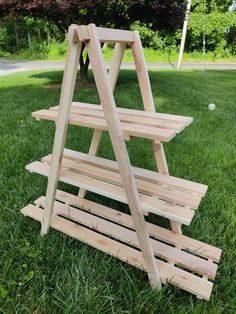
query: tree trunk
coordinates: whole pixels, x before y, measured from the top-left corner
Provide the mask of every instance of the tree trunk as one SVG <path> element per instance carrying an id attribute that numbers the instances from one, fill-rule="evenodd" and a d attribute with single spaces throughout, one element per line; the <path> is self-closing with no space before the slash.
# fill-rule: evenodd
<path id="1" fill-rule="evenodd" d="M 14 26 L 16 41 L 16 52 L 18 55 L 20 47 L 19 40 L 18 24 L 18 22 L 16 19 L 14 22 Z"/>
<path id="2" fill-rule="evenodd" d="M 28 44 L 31 55 L 32 53 L 32 45 L 31 34 L 28 28 L 27 32 Z"/>
<path id="3" fill-rule="evenodd" d="M 81 67 L 80 65 L 80 80 L 83 81 L 88 81 L 88 65 L 86 68 L 85 64 Z"/>
<path id="4" fill-rule="evenodd" d="M 85 48 L 85 44 L 83 42 L 82 46 L 80 58 L 79 62 L 80 64 L 80 80 L 83 81 L 88 81 L 88 70 L 90 61 L 89 58 L 88 53 L 85 58 L 83 55 L 83 52 Z M 104 44 L 105 43 L 101 43 L 101 47 L 103 48 Z"/>
<path id="5" fill-rule="evenodd" d="M 83 52 L 85 48 L 85 44 L 83 43 L 81 51 L 80 60 L 79 59 L 80 67 L 80 80 L 83 81 L 88 81 L 88 73 L 89 61 L 90 63 L 88 55 L 86 56 L 86 60 L 84 56 L 83 57 Z"/>
<path id="6" fill-rule="evenodd" d="M 48 21 L 48 25 L 47 27 L 45 23 L 45 31 L 47 35 L 47 38 L 48 46 L 51 42 L 51 26 L 50 21 Z"/>

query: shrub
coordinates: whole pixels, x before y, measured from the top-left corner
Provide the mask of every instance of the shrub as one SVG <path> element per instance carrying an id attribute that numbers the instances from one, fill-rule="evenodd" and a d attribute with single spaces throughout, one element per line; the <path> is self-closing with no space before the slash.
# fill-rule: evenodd
<path id="1" fill-rule="evenodd" d="M 144 47 L 149 47 L 155 49 L 153 50 L 163 49 L 164 45 L 164 43 L 161 37 L 157 35 L 157 32 L 156 32 L 151 29 L 152 25 L 153 24 L 147 24 L 136 21 L 131 27 L 132 30 L 138 30 L 140 35 L 141 40 Z"/>

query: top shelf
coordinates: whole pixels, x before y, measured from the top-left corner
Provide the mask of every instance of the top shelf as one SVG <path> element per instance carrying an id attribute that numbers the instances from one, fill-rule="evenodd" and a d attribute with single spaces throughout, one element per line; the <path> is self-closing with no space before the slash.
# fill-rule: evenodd
<path id="1" fill-rule="evenodd" d="M 175 135 L 183 130 L 187 126 L 192 123 L 193 119 L 192 117 L 181 116 L 175 115 L 137 110 L 121 108 L 117 108 L 117 109 L 126 140 L 130 140 L 131 137 L 140 137 L 150 139 L 159 142 L 169 142 Z M 70 118 L 70 124 L 86 127 L 102 130 L 107 130 L 107 123 L 105 119 L 103 110 L 101 105 L 97 105 L 78 102 L 72 102 Z M 38 120 L 46 120 L 57 121 L 59 106 L 49 108 L 37 111 L 32 113 L 32 116 Z"/>

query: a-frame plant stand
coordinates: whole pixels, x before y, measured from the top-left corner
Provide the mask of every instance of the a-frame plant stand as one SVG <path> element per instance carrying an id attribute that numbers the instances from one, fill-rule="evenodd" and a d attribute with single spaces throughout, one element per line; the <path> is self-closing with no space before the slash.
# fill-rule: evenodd
<path id="1" fill-rule="evenodd" d="M 56 121 L 56 130 L 52 154 L 42 158 L 41 162 L 36 161 L 26 166 L 28 170 L 48 177 L 46 197 L 41 197 L 21 210 L 23 214 L 42 222 L 41 234 L 47 234 L 50 227 L 60 231 L 146 271 L 152 286 L 157 289 L 161 289 L 161 283 L 169 282 L 206 300 L 210 298 L 213 285 L 211 281 L 215 278 L 221 250 L 212 246 L 182 235 L 180 224 L 189 225 L 202 198 L 206 192 L 208 186 L 169 176 L 162 142 L 167 142 L 192 122 L 192 118 L 180 116 L 156 113 L 141 43 L 137 32 L 99 28 L 91 24 L 87 26 L 70 25 L 68 36 L 68 51 L 63 80 L 59 106 L 53 107 L 48 110 L 41 110 L 33 113 L 33 117 L 39 120 L 43 119 Z M 117 108 L 113 94 L 126 43 L 130 44 L 134 58 L 145 111 Z M 72 102 L 81 48 L 83 41 L 87 49 L 100 99 L 101 105 Z M 151 140 L 159 173 L 131 166 L 125 143 L 133 137 L 143 137 Z M 94 133 L 88 155 L 64 148 L 68 124 L 94 128 Z M 127 204 L 129 205 L 131 216 L 84 199 L 87 190 Z M 103 131 L 109 131 L 117 162 L 96 156 Z M 144 221 L 144 212 L 151 212 L 171 220 L 171 231 Z M 101 42 L 115 42 L 115 51 L 108 74 L 101 50 Z M 58 180 L 81 188 L 78 196 L 57 190 Z"/>

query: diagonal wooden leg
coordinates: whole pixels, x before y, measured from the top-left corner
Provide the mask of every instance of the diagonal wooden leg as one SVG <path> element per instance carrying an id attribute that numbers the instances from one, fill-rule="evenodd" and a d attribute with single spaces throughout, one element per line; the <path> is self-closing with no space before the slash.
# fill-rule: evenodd
<path id="1" fill-rule="evenodd" d="M 78 40 L 76 29 L 74 26 L 70 26 L 68 36 L 68 45 L 67 58 L 65 66 L 64 74 L 60 99 L 58 122 L 57 123 L 54 141 L 52 156 L 53 156 L 48 181 L 44 213 L 41 230 L 41 234 L 44 235 L 48 233 L 50 226 L 51 218 L 53 211 L 58 180 L 60 172 L 61 161 L 64 148 L 70 113 L 76 78 L 81 47 L 81 43 Z"/>
<path id="2" fill-rule="evenodd" d="M 108 75 L 112 88 L 113 92 L 114 91 L 118 76 L 120 67 L 125 49 L 127 44 L 123 43 L 116 43 L 111 63 Z M 94 130 L 93 136 L 92 139 L 90 146 L 89 152 L 88 154 L 92 155 L 96 155 L 100 144 L 103 132 L 103 131 L 98 130 Z M 86 190 L 80 188 L 79 192 L 78 197 L 83 198 L 84 198 L 86 194 Z"/>
<path id="3" fill-rule="evenodd" d="M 91 24 L 88 27 L 90 39 L 86 44 L 92 67 L 100 99 L 108 126 L 110 136 L 118 164 L 124 188 L 126 192 L 127 199 L 133 220 L 143 257 L 145 268 L 148 274 L 151 285 L 157 289 L 161 289 L 161 282 L 159 273 L 157 267 L 146 226 L 142 209 L 140 206 L 139 198 L 136 185 L 132 171 L 125 143 L 123 131 L 119 120 L 119 116 L 117 112 L 111 85 L 107 73 L 106 68 L 97 34 L 95 25 Z"/>
<path id="4" fill-rule="evenodd" d="M 168 165 L 167 164 L 165 155 L 164 148 L 162 143 L 158 143 L 158 144 L 153 142 L 153 148 L 157 166 L 159 172 L 163 174 L 169 175 Z M 182 234 L 181 226 L 182 225 L 174 221 L 170 220 L 170 223 L 172 231 L 179 234 Z"/>
<path id="5" fill-rule="evenodd" d="M 93 135 L 90 146 L 88 154 L 94 156 L 96 155 L 102 138 L 103 131 L 99 130 L 94 130 Z M 79 192 L 78 197 L 83 198 L 85 197 L 87 191 L 84 189 L 80 188 Z"/>
<path id="6" fill-rule="evenodd" d="M 157 143 L 153 142 L 153 148 L 156 162 L 157 166 L 159 172 L 163 174 L 169 175 L 169 172 L 167 163 L 165 155 L 164 148 L 162 143 Z"/>
<path id="7" fill-rule="evenodd" d="M 144 56 L 141 42 L 138 31 L 134 31 L 133 33 L 135 40 L 131 45 L 132 53 L 133 53 L 134 61 L 136 66 L 138 79 L 145 111 L 151 112 L 155 112 L 155 107 L 153 99 L 152 91 Z M 153 148 L 156 162 L 158 170 L 161 173 L 168 175 L 169 173 L 167 164 L 164 149 L 162 143 L 155 143 L 153 140 Z M 177 233 L 182 234 L 181 225 L 174 221 L 170 221 L 172 231 Z"/>

